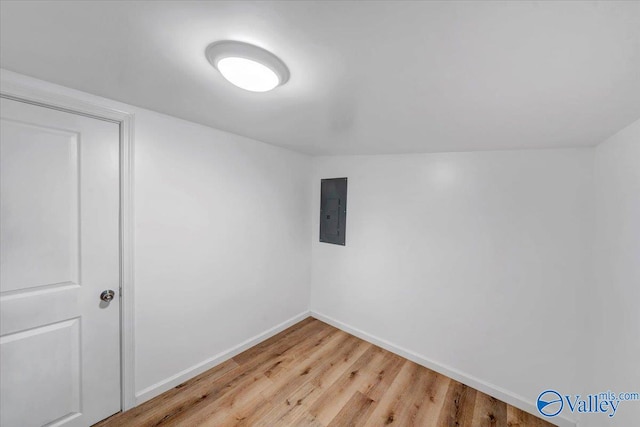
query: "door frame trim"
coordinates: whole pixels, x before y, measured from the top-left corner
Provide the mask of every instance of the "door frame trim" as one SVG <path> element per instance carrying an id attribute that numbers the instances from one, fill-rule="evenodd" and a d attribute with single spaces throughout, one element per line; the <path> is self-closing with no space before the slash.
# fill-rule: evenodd
<path id="1" fill-rule="evenodd" d="M 120 208 L 120 237 L 120 326 L 121 388 L 121 410 L 125 411 L 136 406 L 135 390 L 134 301 L 134 189 L 134 131 L 135 117 L 133 113 L 106 106 L 103 102 L 91 99 L 94 97 L 64 87 L 18 74 L 4 69 L 0 69 L 0 97 L 41 106 L 110 122 L 118 123 L 120 131 Z"/>

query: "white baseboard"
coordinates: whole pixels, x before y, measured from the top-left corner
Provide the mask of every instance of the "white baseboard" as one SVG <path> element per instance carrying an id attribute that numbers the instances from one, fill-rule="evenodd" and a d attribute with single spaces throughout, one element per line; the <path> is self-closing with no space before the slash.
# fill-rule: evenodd
<path id="1" fill-rule="evenodd" d="M 305 311 L 255 336 L 226 351 L 220 353 L 159 382 L 136 393 L 136 406 L 155 397 L 172 388 L 229 359 L 251 347 L 252 347 L 310 316 L 310 311 Z"/>
<path id="2" fill-rule="evenodd" d="M 401 347 L 318 312 L 312 310 L 303 312 L 251 338 L 228 350 L 218 354 L 157 383 L 144 389 L 136 394 L 136 406 L 176 386 L 254 346 L 304 319 L 310 315 L 315 318 L 421 365 L 496 398 L 524 411 L 539 417 L 534 403 L 523 397 L 490 383 L 433 360 Z M 577 427 L 576 421 L 561 416 L 547 420 L 561 427 Z"/>
<path id="3" fill-rule="evenodd" d="M 434 361 L 416 353 L 396 345 L 390 342 L 367 333 L 321 313 L 311 310 L 310 315 L 315 318 L 353 335 L 430 369 L 498 399 L 510 405 L 539 417 L 539 414 L 534 403 L 523 397 L 490 383 L 443 364 Z M 576 421 L 560 416 L 546 420 L 552 423 L 556 424 L 560 427 L 577 427 Z"/>

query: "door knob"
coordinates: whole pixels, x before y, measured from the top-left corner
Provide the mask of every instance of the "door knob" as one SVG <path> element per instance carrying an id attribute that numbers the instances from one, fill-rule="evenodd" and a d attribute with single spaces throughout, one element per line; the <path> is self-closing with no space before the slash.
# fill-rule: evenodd
<path id="1" fill-rule="evenodd" d="M 112 301 L 115 295 L 115 292 L 112 290 L 106 290 L 101 293 L 100 298 L 103 301 L 108 302 Z"/>

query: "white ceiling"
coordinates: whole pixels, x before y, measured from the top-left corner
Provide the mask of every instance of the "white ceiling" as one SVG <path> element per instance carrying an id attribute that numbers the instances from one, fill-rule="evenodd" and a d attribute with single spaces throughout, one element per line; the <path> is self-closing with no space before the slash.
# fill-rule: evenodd
<path id="1" fill-rule="evenodd" d="M 0 8 L 0 64 L 3 68 L 311 154 L 394 153 L 582 146 L 595 145 L 640 116 L 640 2 L 150 2 L 2 2 Z M 235 39 L 262 46 L 282 58 L 291 70 L 291 81 L 270 93 L 249 93 L 228 84 L 208 63 L 203 53 L 208 43 L 223 39 Z"/>

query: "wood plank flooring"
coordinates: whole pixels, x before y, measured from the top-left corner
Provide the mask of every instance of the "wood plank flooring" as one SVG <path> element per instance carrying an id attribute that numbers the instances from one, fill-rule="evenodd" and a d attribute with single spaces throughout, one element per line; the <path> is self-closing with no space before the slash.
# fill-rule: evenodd
<path id="1" fill-rule="evenodd" d="M 527 413 L 313 318 L 307 318 L 299 323 L 192 379 L 129 411 L 117 414 L 97 424 L 101 427 L 124 426 L 296 426 L 329 427 L 353 426 L 488 427 L 544 427 L 552 425 Z"/>

